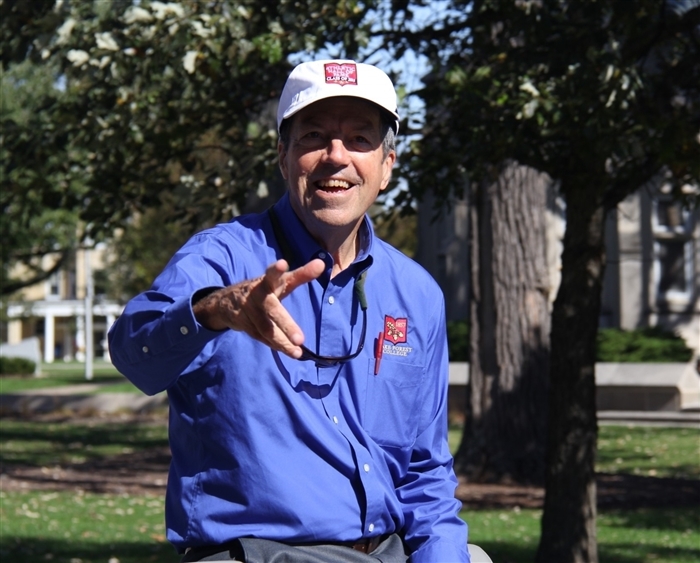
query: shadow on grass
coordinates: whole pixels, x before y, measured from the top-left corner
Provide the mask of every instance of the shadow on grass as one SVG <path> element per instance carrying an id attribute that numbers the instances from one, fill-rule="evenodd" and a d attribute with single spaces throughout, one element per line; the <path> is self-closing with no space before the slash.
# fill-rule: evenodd
<path id="1" fill-rule="evenodd" d="M 630 543 L 628 544 L 621 543 L 613 545 L 599 545 L 598 549 L 599 561 L 606 563 L 640 563 L 640 561 L 656 561 L 670 563 L 694 563 L 698 561 L 700 557 L 700 549 L 696 549 L 676 547 L 667 547 L 655 545 L 645 545 L 643 552 L 640 552 L 640 545 L 636 543 Z M 640 559 L 641 554 L 644 558 Z"/>
<path id="2" fill-rule="evenodd" d="M 494 563 L 531 563 L 535 560 L 536 545 L 529 547 L 525 547 L 521 545 L 512 544 L 507 542 L 493 542 L 481 541 L 477 543 L 488 555 Z"/>
<path id="3" fill-rule="evenodd" d="M 628 510 L 650 508 L 663 510 L 672 508 L 697 507 L 700 503 L 700 480 L 642 476 L 630 474 L 611 474 L 597 473 L 598 508 L 606 511 L 620 509 Z"/>
<path id="4" fill-rule="evenodd" d="M 682 563 L 688 563 L 700 561 L 700 547 L 696 549 L 680 547 L 668 547 L 656 545 L 645 545 L 642 550 L 639 544 L 626 543 L 604 544 L 598 544 L 599 561 L 609 563 L 639 563 L 643 560 Z M 505 542 L 480 542 L 479 546 L 487 553 L 494 563 L 534 563 L 537 546 L 525 547 Z"/>
<path id="5" fill-rule="evenodd" d="M 173 547 L 166 543 L 125 542 L 121 543 L 103 543 L 69 540 L 64 541 L 41 538 L 24 538 L 20 539 L 1 537 L 0 542 L 0 559 L 4 563 L 26 563 L 42 561 L 51 561 L 51 563 L 75 563 L 79 561 L 83 563 L 105 563 L 112 558 L 118 559 L 119 563 L 178 563 L 180 559 Z"/>
<path id="6" fill-rule="evenodd" d="M 168 445 L 166 424 L 144 424 L 139 422 L 75 424 L 8 420 L 0 421 L 3 446 L 0 450 L 0 462 L 38 467 L 75 453 L 86 459 L 99 459 L 117 453 L 147 451 Z"/>
<path id="7" fill-rule="evenodd" d="M 654 508 L 639 508 L 635 510 L 606 510 L 601 512 L 600 516 L 605 519 L 605 527 L 679 532 L 690 531 L 697 534 L 700 529 L 700 512 L 698 508 L 700 504 L 699 496 L 691 506 Z M 700 541 L 697 552 L 700 562 Z"/>

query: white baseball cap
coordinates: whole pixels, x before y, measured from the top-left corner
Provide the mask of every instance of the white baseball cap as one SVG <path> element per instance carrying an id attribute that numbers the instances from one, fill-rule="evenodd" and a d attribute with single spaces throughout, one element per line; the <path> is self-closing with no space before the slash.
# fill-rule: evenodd
<path id="1" fill-rule="evenodd" d="M 339 96 L 347 96 L 365 99 L 377 105 L 395 118 L 394 132 L 398 134 L 399 118 L 397 107 L 397 97 L 393 84 L 387 74 L 375 66 L 348 60 L 319 60 L 299 64 L 291 71 L 280 97 L 277 115 L 278 132 L 283 121 L 313 103 L 323 99 Z"/>

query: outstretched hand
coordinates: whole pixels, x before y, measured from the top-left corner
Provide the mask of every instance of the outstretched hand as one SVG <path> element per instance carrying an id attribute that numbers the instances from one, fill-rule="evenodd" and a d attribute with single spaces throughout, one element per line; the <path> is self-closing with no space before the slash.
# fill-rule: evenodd
<path id="1" fill-rule="evenodd" d="M 204 326 L 212 330 L 222 330 L 228 328 L 245 332 L 273 349 L 284 353 L 294 358 L 299 358 L 302 353 L 300 346 L 304 341 L 304 334 L 280 301 L 298 287 L 320 276 L 326 267 L 321 259 L 314 259 L 303 266 L 289 272 L 286 260 L 280 260 L 269 266 L 263 276 L 235 284 L 211 293 L 193 305 L 193 310 L 196 318 Z"/>

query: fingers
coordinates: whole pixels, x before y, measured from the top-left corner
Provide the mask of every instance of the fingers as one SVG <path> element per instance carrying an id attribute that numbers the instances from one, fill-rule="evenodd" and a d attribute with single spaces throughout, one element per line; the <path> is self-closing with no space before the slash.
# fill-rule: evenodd
<path id="1" fill-rule="evenodd" d="M 300 346 L 304 341 L 304 335 L 302 331 L 280 301 L 300 286 L 320 276 L 325 269 L 325 263 L 319 259 L 315 259 L 297 269 L 287 273 L 287 264 L 284 260 L 280 260 L 268 267 L 261 285 L 269 290 L 271 294 L 264 298 L 266 305 L 265 309 L 267 317 L 271 322 L 267 327 L 267 331 L 260 331 L 268 338 L 270 346 L 296 358 L 300 357 L 302 353 Z"/>
<path id="2" fill-rule="evenodd" d="M 202 324 L 214 329 L 228 328 L 241 331 L 273 348 L 294 358 L 300 357 L 302 353 L 300 346 L 304 341 L 304 334 L 282 303 L 283 299 L 300 286 L 320 276 L 326 268 L 322 260 L 316 259 L 295 270 L 288 272 L 287 261 L 279 260 L 268 267 L 264 275 L 258 278 L 241 282 L 218 291 L 197 305 L 195 313 Z"/>
<path id="3" fill-rule="evenodd" d="M 282 299 L 300 286 L 305 284 L 319 277 L 325 271 L 325 263 L 319 259 L 314 259 L 303 266 L 287 273 L 282 275 L 280 279 L 284 284 L 277 296 Z M 268 271 L 282 262 L 286 265 L 285 261 L 281 260 L 271 266 Z"/>
<path id="4" fill-rule="evenodd" d="M 278 288 L 283 283 L 283 277 L 288 269 L 288 263 L 284 260 L 278 260 L 278 261 L 270 265 L 267 269 L 262 279 L 272 292 L 276 293 Z"/>

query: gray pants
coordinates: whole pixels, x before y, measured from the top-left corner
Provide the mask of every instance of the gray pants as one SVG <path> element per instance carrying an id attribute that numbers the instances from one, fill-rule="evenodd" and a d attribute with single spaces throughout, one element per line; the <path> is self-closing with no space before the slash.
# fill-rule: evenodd
<path id="1" fill-rule="evenodd" d="M 240 561 L 246 563 L 398 563 L 406 563 L 408 557 L 404 550 L 403 542 L 398 535 L 394 534 L 386 539 L 369 555 L 345 546 L 331 544 L 292 546 L 282 543 L 269 540 L 250 538 L 243 538 L 213 553 L 208 553 L 199 551 L 186 554 L 182 559 L 182 563 L 201 561 Z"/>

